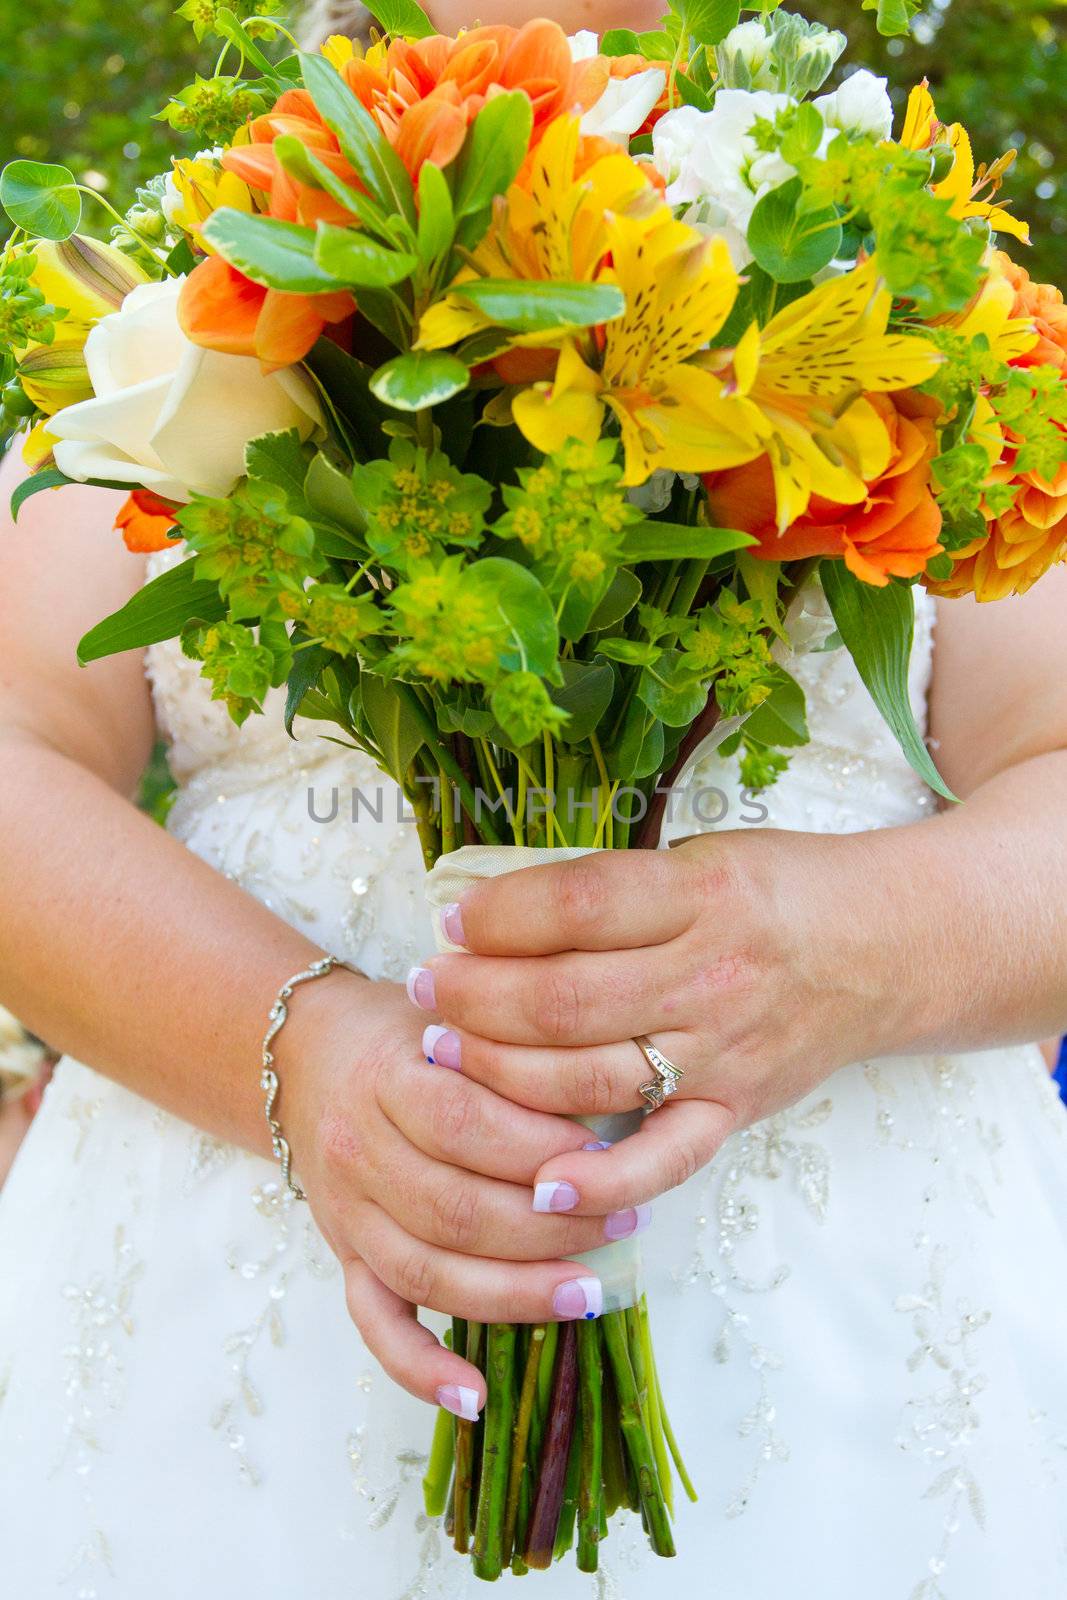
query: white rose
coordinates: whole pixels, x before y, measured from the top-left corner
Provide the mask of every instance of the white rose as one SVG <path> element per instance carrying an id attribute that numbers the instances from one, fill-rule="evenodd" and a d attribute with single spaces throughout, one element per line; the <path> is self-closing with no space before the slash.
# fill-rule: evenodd
<path id="1" fill-rule="evenodd" d="M 599 54 L 599 39 L 597 34 L 589 30 L 581 30 L 568 38 L 572 60 L 576 62 L 593 58 Z"/>
<path id="2" fill-rule="evenodd" d="M 120 309 L 100 320 L 87 336 L 85 358 L 95 397 L 57 412 L 48 425 L 57 440 L 54 453 L 57 466 L 73 480 L 103 479 L 148 489 L 167 499 L 184 503 L 195 493 L 224 497 L 244 473 L 245 445 L 261 434 L 295 428 L 306 439 L 323 423 L 312 382 L 295 367 L 264 375 L 257 359 L 208 351 L 188 341 L 178 325 L 177 308 L 181 278 L 140 285 L 125 297 Z"/>
<path id="3" fill-rule="evenodd" d="M 693 205 L 696 209 L 693 217 L 708 233 L 725 238 L 736 268 L 741 269 L 753 259 L 747 245 L 747 228 L 757 201 L 766 193 L 792 178 L 796 170 L 777 153 L 761 151 L 751 133 L 757 120 L 773 121 L 780 110 L 794 103 L 789 96 L 764 91 L 720 90 L 712 111 L 702 112 L 683 106 L 661 118 L 653 131 L 653 162 L 668 182 L 666 197 L 672 206 Z"/>
<path id="4" fill-rule="evenodd" d="M 611 79 L 600 97 L 581 119 L 581 133 L 595 135 L 625 145 L 633 134 L 642 126 L 660 98 L 666 85 L 666 73 L 663 69 L 651 68 L 624 79 Z"/>
<path id="5" fill-rule="evenodd" d="M 828 127 L 878 139 L 889 139 L 892 130 L 893 110 L 885 78 L 878 77 L 865 68 L 853 72 L 833 93 L 816 98 L 813 103 Z"/>

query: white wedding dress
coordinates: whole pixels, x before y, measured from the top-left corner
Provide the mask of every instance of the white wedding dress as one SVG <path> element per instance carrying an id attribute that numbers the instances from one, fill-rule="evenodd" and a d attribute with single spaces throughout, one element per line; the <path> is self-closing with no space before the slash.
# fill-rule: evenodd
<path id="1" fill-rule="evenodd" d="M 645 1253 L 655 1335 L 672 1417 L 701 1499 L 679 1508 L 675 1562 L 649 1556 L 635 1518 L 614 1523 L 596 1578 L 566 1564 L 524 1580 L 526 1591 L 559 1600 L 638 1600 L 665 1593 L 689 1600 L 1044 1600 L 1067 1594 L 1067 1123 L 1036 1048 L 858 1064 L 836 1073 L 801 1104 L 733 1138 L 707 1170 L 658 1202 Z M 422 1508 L 420 1478 L 433 1414 L 385 1379 L 346 1316 L 340 1273 L 303 1205 L 285 1199 L 275 1166 L 212 1139 L 69 1059 L 61 1064 L 0 1205 L 0 1571 L 4 1596 L 29 1600 L 456 1600 L 482 1591 Z M 353 787 L 370 796 L 378 780 L 367 762 L 321 739 L 310 724 L 290 743 L 277 713 L 234 729 L 174 644 L 149 652 L 154 692 L 181 789 L 168 824 L 182 841 L 330 950 L 393 979 L 432 948 L 415 833 L 388 802 L 381 820 L 350 820 Z M 792 664 L 809 692 L 814 739 L 767 801 L 772 827 L 846 831 L 908 823 L 928 814 L 933 801 L 897 753 L 844 652 L 810 652 Z M 708 764 L 698 781 L 731 797 L 725 826 L 755 826 L 729 767 Z M 922 595 L 912 688 L 920 710 L 930 670 L 932 606 Z M 830 632 L 821 596 L 809 593 L 795 628 L 809 648 Z M 699 810 L 714 818 L 722 804 L 704 794 Z"/>

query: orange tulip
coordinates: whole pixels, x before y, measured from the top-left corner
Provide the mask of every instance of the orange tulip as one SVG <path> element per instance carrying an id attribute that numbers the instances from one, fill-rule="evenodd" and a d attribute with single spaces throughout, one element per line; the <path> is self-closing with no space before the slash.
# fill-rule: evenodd
<path id="1" fill-rule="evenodd" d="M 257 356 L 268 372 L 302 360 L 328 324 L 338 324 L 354 312 L 355 302 L 348 292 L 307 295 L 271 290 L 256 284 L 215 255 L 202 260 L 186 281 L 179 300 L 179 319 L 184 334 L 194 343 L 229 354 Z"/>
<path id="2" fill-rule="evenodd" d="M 720 525 L 752 533 L 760 541 L 749 553 L 761 560 L 790 561 L 822 556 L 842 557 L 855 576 L 876 587 L 885 587 L 890 576 L 911 577 L 921 573 L 938 550 L 942 515 L 930 489 L 930 462 L 937 448 L 933 419 L 938 407 L 919 394 L 910 392 L 894 395 L 873 394 L 866 397 L 883 420 L 891 442 L 891 459 L 883 475 L 868 485 L 867 500 L 857 505 L 838 505 L 814 495 L 806 513 L 780 536 L 776 530 L 776 496 L 771 468 L 766 456 L 750 464 L 709 476 L 707 482 L 712 519 Z"/>
<path id="3" fill-rule="evenodd" d="M 114 525 L 115 531 L 121 533 L 127 549 L 133 553 L 151 553 L 171 547 L 174 542 L 168 535 L 176 525 L 174 513 L 177 508 L 172 503 L 146 490 L 138 490 L 131 493 L 118 512 Z"/>

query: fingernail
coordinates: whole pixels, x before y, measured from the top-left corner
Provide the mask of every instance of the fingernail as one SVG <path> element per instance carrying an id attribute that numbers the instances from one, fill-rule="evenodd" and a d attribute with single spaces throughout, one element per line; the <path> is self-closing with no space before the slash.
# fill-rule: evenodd
<path id="1" fill-rule="evenodd" d="M 457 1385 L 442 1385 L 436 1389 L 436 1399 L 440 1406 L 458 1417 L 471 1422 L 477 1421 L 479 1414 L 479 1408 L 477 1391 L 468 1387 Z"/>
<path id="2" fill-rule="evenodd" d="M 576 1188 L 567 1181 L 549 1181 L 538 1183 L 535 1187 L 531 1208 L 536 1212 L 546 1213 L 571 1211 L 578 1205 L 580 1196 Z"/>
<path id="3" fill-rule="evenodd" d="M 595 1277 L 585 1277 L 566 1281 L 556 1287 L 552 1300 L 553 1310 L 558 1317 L 565 1320 L 592 1319 L 598 1317 L 603 1311 L 603 1292 L 600 1280 Z"/>
<path id="4" fill-rule="evenodd" d="M 441 923 L 445 936 L 452 944 L 464 947 L 466 943 L 463 927 L 460 903 L 449 903 L 444 906 L 441 913 Z"/>
<path id="5" fill-rule="evenodd" d="M 611 1241 L 617 1241 L 631 1237 L 646 1230 L 651 1222 L 651 1206 L 647 1203 L 634 1208 L 630 1208 L 608 1215 L 605 1221 L 604 1229 L 605 1237 Z"/>
<path id="6" fill-rule="evenodd" d="M 456 1070 L 461 1070 L 461 1047 L 459 1035 L 454 1031 L 437 1024 L 427 1026 L 422 1037 L 422 1047 L 428 1063 Z"/>
<path id="7" fill-rule="evenodd" d="M 412 1003 L 423 1009 L 431 1010 L 435 1008 L 434 978 L 431 970 L 425 967 L 417 966 L 409 971 L 406 981 L 407 994 Z"/>
<path id="8" fill-rule="evenodd" d="M 587 1143 L 582 1146 L 583 1151 L 601 1151 L 606 1150 L 612 1147 L 612 1141 L 596 1141 Z"/>

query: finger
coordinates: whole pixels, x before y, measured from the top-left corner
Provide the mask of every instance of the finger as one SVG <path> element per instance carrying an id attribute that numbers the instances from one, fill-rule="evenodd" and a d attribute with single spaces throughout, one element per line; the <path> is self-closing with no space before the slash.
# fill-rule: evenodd
<path id="1" fill-rule="evenodd" d="M 537 1183 L 566 1182 L 578 1192 L 576 1211 L 582 1214 L 622 1213 L 627 1208 L 637 1207 L 682 1184 L 713 1158 L 736 1125 L 736 1115 L 726 1107 L 710 1100 L 673 1098 L 658 1110 L 645 1117 L 638 1132 L 603 1151 L 583 1151 L 550 1160 L 537 1175 Z"/>
<path id="2" fill-rule="evenodd" d="M 433 1061 L 434 1069 L 422 1062 L 380 1075 L 377 1100 L 388 1118 L 419 1150 L 434 1158 L 485 1176 L 532 1187 L 535 1172 L 553 1155 L 579 1148 L 587 1134 L 572 1122 L 514 1104 L 506 1086 L 496 1091 L 488 1078 L 440 1069 L 452 1063 L 434 1058 L 434 1044 L 447 1030 L 431 1023 L 424 1035 L 425 1055 Z"/>
<path id="3" fill-rule="evenodd" d="M 629 1035 L 672 1027 L 682 999 L 677 980 L 682 959 L 674 944 L 641 949 L 522 958 L 443 955 L 415 972 L 429 975 L 430 982 L 412 974 L 408 989 L 421 1009 L 437 1011 L 447 1025 L 488 1038 L 528 1045 L 583 1045 L 611 1043 Z"/>
<path id="4" fill-rule="evenodd" d="M 602 1284 L 582 1263 L 560 1259 L 535 1263 L 515 1263 L 463 1255 L 414 1239 L 379 1206 L 362 1201 L 353 1217 L 362 1257 L 377 1276 L 404 1300 L 448 1314 L 483 1322 L 536 1322 L 596 1317 L 603 1309 Z"/>
<path id="5" fill-rule="evenodd" d="M 485 1178 L 427 1157 L 384 1121 L 376 1138 L 374 1156 L 362 1175 L 367 1192 L 410 1236 L 455 1252 L 505 1261 L 543 1261 L 580 1253 L 636 1232 L 648 1222 L 646 1218 L 572 1216 L 576 1198 L 565 1188 L 542 1193 L 543 1203 L 535 1207 L 536 1191 L 532 1184 L 517 1185 Z"/>
<path id="6" fill-rule="evenodd" d="M 485 1405 L 486 1383 L 478 1369 L 447 1349 L 417 1318 L 417 1308 L 392 1291 L 357 1257 L 344 1262 L 347 1308 L 366 1345 L 388 1376 L 416 1398 L 445 1408 L 472 1421 Z"/>
<path id="7" fill-rule="evenodd" d="M 491 1088 L 497 1096 L 533 1111 L 568 1117 L 586 1117 L 646 1108 L 639 1088 L 653 1077 L 652 1069 L 634 1041 L 571 1049 L 504 1044 L 475 1035 L 431 1025 L 424 1034 L 427 1055 L 436 1062 L 457 1067 L 464 1077 Z M 655 1044 L 684 1071 L 678 1094 L 696 1093 L 699 1086 L 692 1070 L 699 1046 L 694 1035 L 671 1031 L 655 1033 Z M 569 1140 L 566 1149 L 580 1149 L 582 1140 Z"/>
<path id="8" fill-rule="evenodd" d="M 689 860 L 662 851 L 622 852 L 598 851 L 572 861 L 538 866 L 481 881 L 466 892 L 458 905 L 445 908 L 445 932 L 450 941 L 478 954 L 545 954 L 570 950 L 616 950 L 661 943 L 677 936 L 690 925 L 698 908 L 700 876 L 689 870 Z"/>

